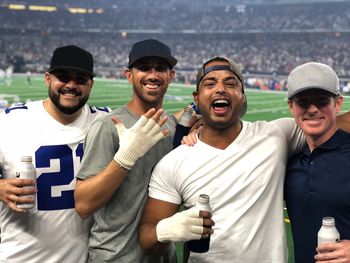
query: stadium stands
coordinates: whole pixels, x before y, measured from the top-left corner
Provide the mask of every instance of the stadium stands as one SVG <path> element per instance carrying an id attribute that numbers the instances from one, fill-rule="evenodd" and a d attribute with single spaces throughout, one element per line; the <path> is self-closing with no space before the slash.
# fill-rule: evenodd
<path id="1" fill-rule="evenodd" d="M 24 10 L 10 10 L 8 4 L 15 1 L 7 0 L 7 4 L 0 5 L 0 68 L 4 68 L 10 63 L 14 64 L 16 72 L 24 72 L 28 69 L 34 72 L 42 72 L 48 67 L 48 56 L 57 45 L 77 44 L 90 50 L 96 56 L 96 68 L 99 76 L 112 77 L 120 77 L 127 61 L 127 54 L 133 42 L 142 39 L 151 37 L 160 39 L 170 45 L 179 61 L 177 67 L 179 81 L 191 82 L 194 76 L 194 72 L 203 61 L 214 55 L 226 55 L 235 59 L 241 64 L 245 73 L 286 75 L 295 66 L 312 60 L 330 64 L 341 77 L 350 77 L 350 60 L 348 53 L 350 42 L 350 1 L 285 1 L 239 0 L 203 1 L 173 1 L 150 0 L 140 1 L 113 1 L 109 0 L 93 1 L 77 1 L 73 0 L 55 1 L 45 1 L 46 6 L 54 6 L 58 9 L 52 12 L 36 11 L 29 11 L 29 4 L 38 4 L 42 5 L 42 1 L 35 0 L 27 1 Z M 83 7 L 90 11 L 83 14 L 71 14 L 71 7 Z"/>

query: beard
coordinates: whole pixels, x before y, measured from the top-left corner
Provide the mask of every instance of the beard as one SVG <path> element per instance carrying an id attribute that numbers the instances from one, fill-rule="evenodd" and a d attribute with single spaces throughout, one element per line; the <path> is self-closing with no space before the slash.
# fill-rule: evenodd
<path id="1" fill-rule="evenodd" d="M 145 104 L 151 107 L 155 107 L 156 108 L 160 105 L 162 104 L 163 99 L 164 95 L 166 92 L 166 90 L 159 93 L 159 91 L 156 91 L 153 95 L 152 92 L 149 94 L 147 94 L 134 85 L 133 88 L 134 92 L 138 98 L 140 100 Z"/>
<path id="2" fill-rule="evenodd" d="M 86 103 L 89 97 L 80 97 L 79 102 L 77 105 L 70 107 L 64 106 L 61 104 L 60 103 L 60 95 L 65 92 L 66 92 L 66 89 L 63 88 L 59 89 L 58 93 L 53 92 L 50 86 L 48 94 L 50 96 L 49 97 L 55 106 L 63 113 L 69 115 L 71 115 L 75 113 L 83 107 Z M 79 94 L 75 94 L 77 95 L 81 95 L 80 92 Z M 72 91 L 75 93 L 78 93 L 76 92 Z"/>

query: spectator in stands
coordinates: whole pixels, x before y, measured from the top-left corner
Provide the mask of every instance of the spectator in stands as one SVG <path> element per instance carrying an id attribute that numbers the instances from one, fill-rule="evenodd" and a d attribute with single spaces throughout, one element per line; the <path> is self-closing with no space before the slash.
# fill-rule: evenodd
<path id="1" fill-rule="evenodd" d="M 87 244 L 91 220 L 82 220 L 74 209 L 74 197 L 75 175 L 80 166 L 80 160 L 83 154 L 83 142 L 87 129 L 96 118 L 105 114 L 107 109 L 89 107 L 86 103 L 89 97 L 94 82 L 93 57 L 91 53 L 76 46 L 63 46 L 54 50 L 51 60 L 50 67 L 45 74 L 45 82 L 48 88 L 49 97 L 47 99 L 14 106 L 5 110 L 0 116 L 0 198 L 1 202 L 0 225 L 1 238 L 0 247 L 0 262 L 63 262 L 86 263 L 88 252 Z M 31 156 L 36 170 L 37 180 L 16 178 L 16 172 L 22 156 Z M 19 204 L 32 204 L 33 202 L 37 204 L 35 208 L 29 210 L 18 207 Z M 36 199 L 26 196 L 31 194 L 36 194 Z"/>
<path id="2" fill-rule="evenodd" d="M 96 121 L 88 133 L 85 142 L 85 152 L 81 168 L 77 176 L 78 180 L 75 195 L 76 209 L 83 218 L 92 215 L 94 219 L 89 240 L 89 262 L 143 262 L 147 263 L 166 262 L 176 262 L 176 252 L 173 246 L 164 257 L 151 255 L 142 250 L 138 242 L 138 229 L 143 210 L 147 197 L 147 188 L 152 169 L 159 160 L 172 149 L 172 140 L 175 130 L 176 121 L 174 116 L 164 113 L 162 109 L 163 98 L 175 73 L 173 69 L 177 61 L 172 55 L 169 47 L 163 43 L 153 39 L 147 39 L 134 44 L 129 54 L 129 60 L 128 67 L 125 71 L 126 78 L 133 86 L 132 100 L 126 105 L 115 110 L 109 115 Z M 116 131 L 112 116 L 116 117 L 124 124 L 118 123 Z M 169 131 L 162 135 L 161 126 Z"/>
<path id="3" fill-rule="evenodd" d="M 332 68 L 324 64 L 311 62 L 295 68 L 288 77 L 288 104 L 298 126 L 303 130 L 307 143 L 302 152 L 291 157 L 288 162 L 285 184 L 285 199 L 292 228 L 296 263 L 313 262 L 350 262 L 350 212 L 349 207 L 350 185 L 349 174 L 350 166 L 349 162 L 350 154 L 350 135 L 336 127 L 336 115 L 340 112 L 343 102 L 343 98 L 340 94 L 338 77 Z M 317 235 L 322 223 L 322 217 L 330 216 L 335 218 L 336 225 L 342 240 L 338 243 L 317 245 Z M 350 122 L 344 118 L 345 123 L 341 128 L 347 128 Z"/>

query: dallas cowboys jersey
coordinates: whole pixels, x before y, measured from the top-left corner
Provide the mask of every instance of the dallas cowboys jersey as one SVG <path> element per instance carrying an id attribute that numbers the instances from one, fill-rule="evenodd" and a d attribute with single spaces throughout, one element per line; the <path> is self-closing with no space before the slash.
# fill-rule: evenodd
<path id="1" fill-rule="evenodd" d="M 75 176 L 80 166 L 81 159 L 83 155 L 83 143 L 87 130 L 96 118 L 110 111 L 106 108 L 99 108 L 84 106 L 81 116 L 71 124 L 64 125 L 53 119 L 44 108 L 43 101 L 37 101 L 7 109 L 0 117 L 0 172 L 3 178 L 15 178 L 15 171 L 21 156 L 32 156 L 37 175 L 37 204 L 35 208 L 29 210 L 25 213 L 16 213 L 9 209 L 6 204 L 0 202 L 0 226 L 1 232 L 0 255 L 0 262 L 87 262 L 88 237 L 90 226 L 90 219 L 81 219 L 74 209 L 74 198 Z"/>

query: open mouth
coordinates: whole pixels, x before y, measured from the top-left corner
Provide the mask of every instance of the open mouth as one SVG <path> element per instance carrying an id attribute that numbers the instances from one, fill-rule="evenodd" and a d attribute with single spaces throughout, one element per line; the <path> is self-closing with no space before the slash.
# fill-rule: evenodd
<path id="1" fill-rule="evenodd" d="M 215 113 L 221 115 L 226 113 L 227 111 L 228 113 L 229 107 L 230 105 L 228 100 L 224 99 L 217 99 L 216 101 L 215 99 L 211 105 L 212 108 Z"/>

